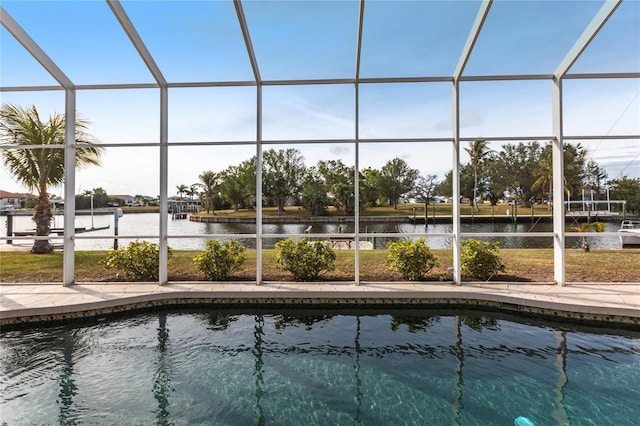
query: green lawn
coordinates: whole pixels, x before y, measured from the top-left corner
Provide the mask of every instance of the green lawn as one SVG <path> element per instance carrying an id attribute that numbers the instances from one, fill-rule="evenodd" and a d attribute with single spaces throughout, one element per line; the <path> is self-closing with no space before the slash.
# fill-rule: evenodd
<path id="1" fill-rule="evenodd" d="M 579 250 L 567 250 L 565 264 L 567 281 L 637 282 L 640 275 L 640 249 L 620 249 L 616 250 L 593 250 L 586 252 Z M 61 251 L 48 255 L 35 255 L 28 252 L 0 252 L 0 283 L 30 282 L 61 282 L 63 257 Z M 553 281 L 553 249 L 503 249 L 499 251 L 507 268 L 505 273 L 497 277 L 496 280 L 513 281 Z M 100 251 L 78 251 L 75 256 L 76 282 L 94 282 L 119 281 L 114 271 L 106 269 L 100 262 L 108 252 Z M 360 281 L 401 281 L 401 276 L 384 268 L 387 250 L 360 250 Z M 169 280 L 174 281 L 200 281 L 204 278 L 194 267 L 191 260 L 197 251 L 175 251 L 169 262 Z M 323 276 L 324 280 L 354 281 L 355 260 L 353 251 L 337 251 L 336 269 Z M 275 268 L 275 250 L 264 250 L 262 266 L 264 281 L 291 281 L 291 275 Z M 437 280 L 446 275 L 448 267 L 452 266 L 452 254 L 450 250 L 431 250 L 439 259 L 440 265 L 429 273 L 427 280 Z M 255 281 L 256 255 L 254 250 L 247 250 L 247 260 L 242 269 L 233 276 L 232 280 Z"/>

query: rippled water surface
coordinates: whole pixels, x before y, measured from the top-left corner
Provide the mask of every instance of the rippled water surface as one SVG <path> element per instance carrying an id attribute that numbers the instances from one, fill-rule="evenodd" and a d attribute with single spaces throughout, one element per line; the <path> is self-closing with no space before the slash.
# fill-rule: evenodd
<path id="1" fill-rule="evenodd" d="M 504 319 L 487 314 L 456 315 L 423 311 L 402 311 L 392 314 L 321 311 L 242 314 L 228 311 L 202 310 L 186 312 L 166 311 L 100 320 L 73 325 L 1 332 L 0 418 L 9 425 L 36 424 L 77 424 L 314 425 L 404 425 L 512 425 L 515 418 L 523 415 L 539 425 L 633 425 L 640 417 L 640 341 L 637 333 L 608 330 L 560 328 L 516 318 Z"/>

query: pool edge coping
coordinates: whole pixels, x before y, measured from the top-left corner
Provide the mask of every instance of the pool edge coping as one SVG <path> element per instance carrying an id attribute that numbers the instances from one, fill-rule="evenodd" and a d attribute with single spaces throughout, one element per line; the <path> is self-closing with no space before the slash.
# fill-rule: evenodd
<path id="1" fill-rule="evenodd" d="M 162 306 L 175 306 L 190 305 L 292 307 L 325 305 L 338 307 L 415 306 L 436 306 L 488 308 L 511 313 L 517 312 L 528 315 L 536 315 L 572 321 L 586 321 L 607 324 L 618 324 L 640 328 L 640 295 L 634 288 L 628 296 L 639 301 L 638 307 L 635 303 L 585 303 L 582 299 L 580 304 L 572 303 L 557 293 L 547 294 L 550 286 L 541 284 L 541 291 L 535 292 L 520 290 L 516 287 L 499 289 L 491 288 L 491 283 L 480 283 L 476 286 L 454 286 L 448 285 L 435 289 L 425 289 L 418 286 L 414 289 L 375 289 L 376 282 L 358 286 L 345 286 L 337 292 L 335 285 L 314 284 L 314 289 L 300 289 L 280 288 L 288 283 L 272 283 L 268 286 L 256 286 L 249 291 L 236 289 L 203 290 L 193 286 L 185 290 L 177 290 L 171 287 L 173 283 L 166 286 L 150 285 L 140 294 L 122 294 L 101 300 L 78 303 L 62 303 L 0 310 L 0 326 L 27 324 L 85 318 L 113 313 L 140 310 Z M 83 287 L 80 285 L 66 287 L 74 290 Z M 97 283 L 92 286 L 102 287 L 109 284 Z M 11 296 L 2 291 L 3 298 Z M 589 293 L 588 289 L 580 288 L 585 293 Z"/>

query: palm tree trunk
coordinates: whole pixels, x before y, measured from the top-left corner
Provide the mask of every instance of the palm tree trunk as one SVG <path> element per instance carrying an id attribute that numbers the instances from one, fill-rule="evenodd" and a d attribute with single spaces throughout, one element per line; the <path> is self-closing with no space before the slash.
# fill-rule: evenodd
<path id="1" fill-rule="evenodd" d="M 37 203 L 34 209 L 34 214 L 32 218 L 36 226 L 36 236 L 48 236 L 50 233 L 50 225 L 52 217 L 52 213 L 50 201 L 45 187 L 40 189 Z M 37 254 L 44 254 L 53 252 L 53 246 L 49 240 L 35 240 L 31 252 Z"/>
<path id="2" fill-rule="evenodd" d="M 477 174 L 478 174 L 477 170 L 477 166 L 474 166 L 474 182 L 473 197 L 472 208 L 479 212 L 479 208 L 477 204 L 477 195 L 478 179 Z"/>

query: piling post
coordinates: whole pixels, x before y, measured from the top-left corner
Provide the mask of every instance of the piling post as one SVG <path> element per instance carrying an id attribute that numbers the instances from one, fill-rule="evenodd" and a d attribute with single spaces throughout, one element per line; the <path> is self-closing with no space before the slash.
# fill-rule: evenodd
<path id="1" fill-rule="evenodd" d="M 122 209 L 118 209 L 114 210 L 114 236 L 117 237 L 118 235 L 118 223 L 119 217 L 122 217 L 123 213 Z M 118 239 L 114 237 L 114 250 L 118 250 Z"/>
<path id="2" fill-rule="evenodd" d="M 7 211 L 7 224 L 6 222 L 7 229 L 7 237 L 11 237 L 13 234 L 13 215 L 11 211 Z M 7 238 L 6 243 L 11 245 L 12 244 L 12 240 Z"/>

